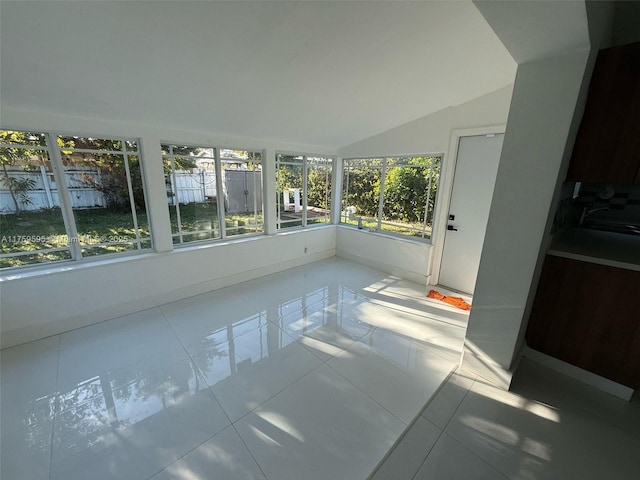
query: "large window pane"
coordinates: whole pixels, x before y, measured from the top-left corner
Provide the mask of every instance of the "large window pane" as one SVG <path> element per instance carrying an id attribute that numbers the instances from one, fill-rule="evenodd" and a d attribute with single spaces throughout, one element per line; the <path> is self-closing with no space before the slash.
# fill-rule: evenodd
<path id="1" fill-rule="evenodd" d="M 440 169 L 440 157 L 432 156 L 416 156 L 414 157 L 393 157 L 378 159 L 352 159 L 344 161 L 343 200 L 341 222 L 367 229 L 430 239 L 432 231 L 436 196 L 438 186 Z"/>
<path id="2" fill-rule="evenodd" d="M 430 238 L 431 234 L 436 194 L 439 177 L 439 157 L 434 157 L 425 156 L 421 157 L 387 158 L 386 175 L 384 185 L 383 211 L 381 230 L 394 233 L 424 238 Z"/>
<path id="3" fill-rule="evenodd" d="M 215 161 L 215 149 L 210 147 L 200 147 L 173 145 L 162 145 L 166 187 L 172 230 L 173 244 L 182 244 L 195 241 L 221 238 L 220 224 L 217 204 L 218 200 Z"/>
<path id="4" fill-rule="evenodd" d="M 262 199 L 262 154 L 258 152 L 235 150 L 221 150 L 221 162 L 223 178 L 223 184 L 225 203 L 225 231 L 227 236 L 238 235 L 263 232 Z"/>
<path id="5" fill-rule="evenodd" d="M 343 186 L 341 222 L 347 224 L 356 225 L 360 228 L 371 229 L 378 229 L 378 224 L 380 197 L 380 188 L 382 176 L 383 159 L 359 159 L 357 160 L 345 160 L 343 174 Z"/>
<path id="6" fill-rule="evenodd" d="M 330 222 L 331 212 L 331 185 L 332 159 L 314 156 L 278 154 L 276 163 L 277 207 L 277 228 L 303 227 L 314 224 Z"/>
<path id="7" fill-rule="evenodd" d="M 332 160 L 327 158 L 317 157 L 307 157 L 307 224 L 330 223 L 331 205 L 331 174 Z"/>
<path id="8" fill-rule="evenodd" d="M 0 268 L 23 266 L 69 259 L 72 257 L 59 200 L 58 192 L 47 148 L 47 137 L 44 133 L 9 131 L 0 131 Z"/>
<path id="9" fill-rule="evenodd" d="M 120 252 L 133 251 L 152 248 L 144 194 L 141 168 L 137 150 L 137 142 L 117 139 L 106 139 L 82 137 L 58 137 L 64 168 L 64 173 L 78 236 L 78 242 L 82 257 L 87 257 Z"/>
<path id="10" fill-rule="evenodd" d="M 277 225 L 278 229 L 303 226 L 303 216 L 302 201 L 304 193 L 304 156 L 278 155 L 276 167 L 277 205 L 278 210 Z"/>

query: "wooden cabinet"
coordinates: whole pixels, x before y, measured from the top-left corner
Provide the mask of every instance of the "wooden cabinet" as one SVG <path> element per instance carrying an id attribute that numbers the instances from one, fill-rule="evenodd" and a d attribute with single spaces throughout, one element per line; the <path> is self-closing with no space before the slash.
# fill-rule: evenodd
<path id="1" fill-rule="evenodd" d="M 567 180 L 589 183 L 627 184 L 640 183 L 640 42 L 627 45 L 600 50 L 589 87 L 588 99 L 575 143 Z"/>
<path id="2" fill-rule="evenodd" d="M 527 345 L 536 350 L 632 388 L 640 388 L 640 272 L 547 255 L 526 333 Z"/>

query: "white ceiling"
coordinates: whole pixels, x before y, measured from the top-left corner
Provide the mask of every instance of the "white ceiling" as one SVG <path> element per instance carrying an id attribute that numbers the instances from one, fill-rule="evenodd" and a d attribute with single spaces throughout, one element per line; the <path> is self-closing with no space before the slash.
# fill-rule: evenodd
<path id="1" fill-rule="evenodd" d="M 338 148 L 447 107 L 465 102 L 513 83 L 517 65 L 473 4 L 467 1 L 389 2 L 138 2 L 19 2 L 1 1 L 1 100 L 3 106 L 95 118 L 122 119 L 132 122 L 236 136 Z"/>

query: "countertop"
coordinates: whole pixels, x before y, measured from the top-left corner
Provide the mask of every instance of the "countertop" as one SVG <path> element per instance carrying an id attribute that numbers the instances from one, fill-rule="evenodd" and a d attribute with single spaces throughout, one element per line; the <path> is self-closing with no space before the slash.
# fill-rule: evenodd
<path id="1" fill-rule="evenodd" d="M 585 229 L 586 228 L 572 228 L 558 233 L 553 238 L 547 254 L 614 267 L 640 271 L 640 236 Z"/>

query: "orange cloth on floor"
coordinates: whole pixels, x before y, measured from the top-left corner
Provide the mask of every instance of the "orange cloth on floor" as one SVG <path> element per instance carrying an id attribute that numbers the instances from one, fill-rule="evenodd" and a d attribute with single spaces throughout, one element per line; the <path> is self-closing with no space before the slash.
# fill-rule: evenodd
<path id="1" fill-rule="evenodd" d="M 430 290 L 426 297 L 430 298 L 434 298 L 442 301 L 455 307 L 459 308 L 463 310 L 471 310 L 471 305 L 465 301 L 460 297 L 446 296 L 442 294 L 435 290 Z"/>

